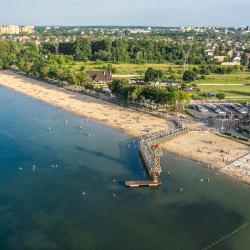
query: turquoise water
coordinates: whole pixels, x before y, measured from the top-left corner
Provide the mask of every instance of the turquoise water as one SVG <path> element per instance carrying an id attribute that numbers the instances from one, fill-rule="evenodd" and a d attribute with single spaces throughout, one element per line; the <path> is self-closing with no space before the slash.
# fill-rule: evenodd
<path id="1" fill-rule="evenodd" d="M 51 250 L 97 249 L 104 250 L 114 249 L 175 250 L 202 249 L 228 233 L 243 225 L 250 220 L 250 187 L 223 175 L 219 175 L 191 161 L 168 153 L 163 157 L 162 166 L 164 171 L 162 175 L 162 187 L 158 189 L 127 189 L 122 185 L 124 180 L 146 179 L 144 170 L 137 153 L 135 140 L 124 133 L 25 96 L 5 88 L 0 88 L 0 250 L 46 249 Z M 241 250 L 248 250 L 250 245 L 250 225 L 210 249 Z M 210 178 L 210 182 L 199 182 L 200 178 Z M 177 192 L 183 186 L 184 192 Z"/>

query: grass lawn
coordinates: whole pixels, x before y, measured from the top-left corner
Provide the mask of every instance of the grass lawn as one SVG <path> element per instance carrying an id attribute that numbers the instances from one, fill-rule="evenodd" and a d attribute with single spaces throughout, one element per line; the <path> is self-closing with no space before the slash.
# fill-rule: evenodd
<path id="1" fill-rule="evenodd" d="M 169 63 L 167 64 L 168 63 L 164 64 L 111 64 L 114 66 L 112 67 L 116 69 L 115 75 L 136 75 L 143 76 L 148 67 L 152 67 L 156 69 L 159 69 L 165 72 L 169 70 L 167 69 L 170 67 L 175 71 L 176 71 L 180 70 L 182 66 Z M 84 66 L 86 70 L 99 69 L 103 69 L 109 63 L 97 62 L 78 62 L 75 67 L 81 68 L 79 67 Z"/>
<path id="2" fill-rule="evenodd" d="M 250 72 L 233 72 L 235 73 L 222 75 L 217 74 L 213 74 L 207 75 L 205 80 L 201 80 L 197 81 L 197 84 L 237 84 L 250 83 Z"/>
<path id="3" fill-rule="evenodd" d="M 235 101 L 250 101 L 250 85 L 245 85 L 245 83 L 250 83 L 250 72 L 243 72 L 239 71 L 234 73 L 221 75 L 217 74 L 213 74 L 207 75 L 205 80 L 196 81 L 196 83 L 201 90 L 202 91 L 215 93 L 222 92 L 226 94 L 226 98 Z M 126 64 L 112 64 L 116 71 L 115 76 L 129 78 L 143 77 L 144 74 L 148 67 L 153 67 L 153 68 L 162 70 L 166 75 L 169 75 L 168 71 L 170 66 L 175 74 L 180 74 L 183 66 L 169 63 L 163 64 Z M 84 66 L 86 70 L 93 70 L 104 69 L 108 63 L 100 62 L 78 62 L 73 66 L 79 69 Z M 195 65 L 188 65 L 188 69 L 192 69 Z"/>
<path id="4" fill-rule="evenodd" d="M 201 91 L 207 92 L 216 93 L 220 92 L 225 93 L 227 99 L 234 101 L 243 102 L 250 101 L 250 85 L 245 85 L 245 83 L 250 83 L 250 72 L 233 72 L 235 73 L 222 75 L 212 74 L 207 76 L 205 80 L 200 80 L 196 82 Z"/>

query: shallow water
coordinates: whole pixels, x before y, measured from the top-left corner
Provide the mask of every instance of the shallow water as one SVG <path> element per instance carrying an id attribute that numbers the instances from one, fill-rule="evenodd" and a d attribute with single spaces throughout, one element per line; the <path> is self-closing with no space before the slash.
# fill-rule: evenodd
<path id="1" fill-rule="evenodd" d="M 165 249 L 177 250 L 202 249 L 250 220 L 250 190 L 249 186 L 205 168 L 190 160 L 167 153 L 162 160 L 162 187 L 158 189 L 125 189 L 122 183 L 125 180 L 138 180 L 147 178 L 137 153 L 136 141 L 122 132 L 65 111 L 5 88 L 0 88 L 0 250 L 44 249 L 48 250 L 91 249 L 105 250 L 114 249 Z M 250 225 L 210 249 L 241 250 L 248 250 L 250 245 Z M 200 178 L 209 178 L 211 182 L 200 182 Z M 177 192 L 181 187 L 185 190 L 181 193 Z"/>

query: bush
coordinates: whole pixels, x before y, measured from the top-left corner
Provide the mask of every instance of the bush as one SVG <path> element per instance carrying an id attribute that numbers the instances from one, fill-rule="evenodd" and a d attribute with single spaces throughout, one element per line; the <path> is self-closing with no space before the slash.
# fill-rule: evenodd
<path id="1" fill-rule="evenodd" d="M 220 92 L 221 93 L 217 93 L 216 96 L 218 99 L 225 99 L 225 94 Z"/>
<path id="2" fill-rule="evenodd" d="M 197 78 L 197 74 L 193 71 L 185 71 L 182 77 L 183 81 L 190 83 L 191 82 L 196 80 Z"/>

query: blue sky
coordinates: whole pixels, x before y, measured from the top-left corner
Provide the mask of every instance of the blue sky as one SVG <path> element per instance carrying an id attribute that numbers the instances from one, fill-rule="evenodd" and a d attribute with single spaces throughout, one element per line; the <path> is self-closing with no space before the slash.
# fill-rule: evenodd
<path id="1" fill-rule="evenodd" d="M 250 17 L 249 13 L 250 7 L 250 0 L 156 0 L 66 0 L 0 0 L 1 5 L 0 14 L 0 24 L 23 24 L 46 25 L 137 25 L 160 26 L 186 26 L 190 25 L 203 26 L 239 26 L 250 25 Z"/>

